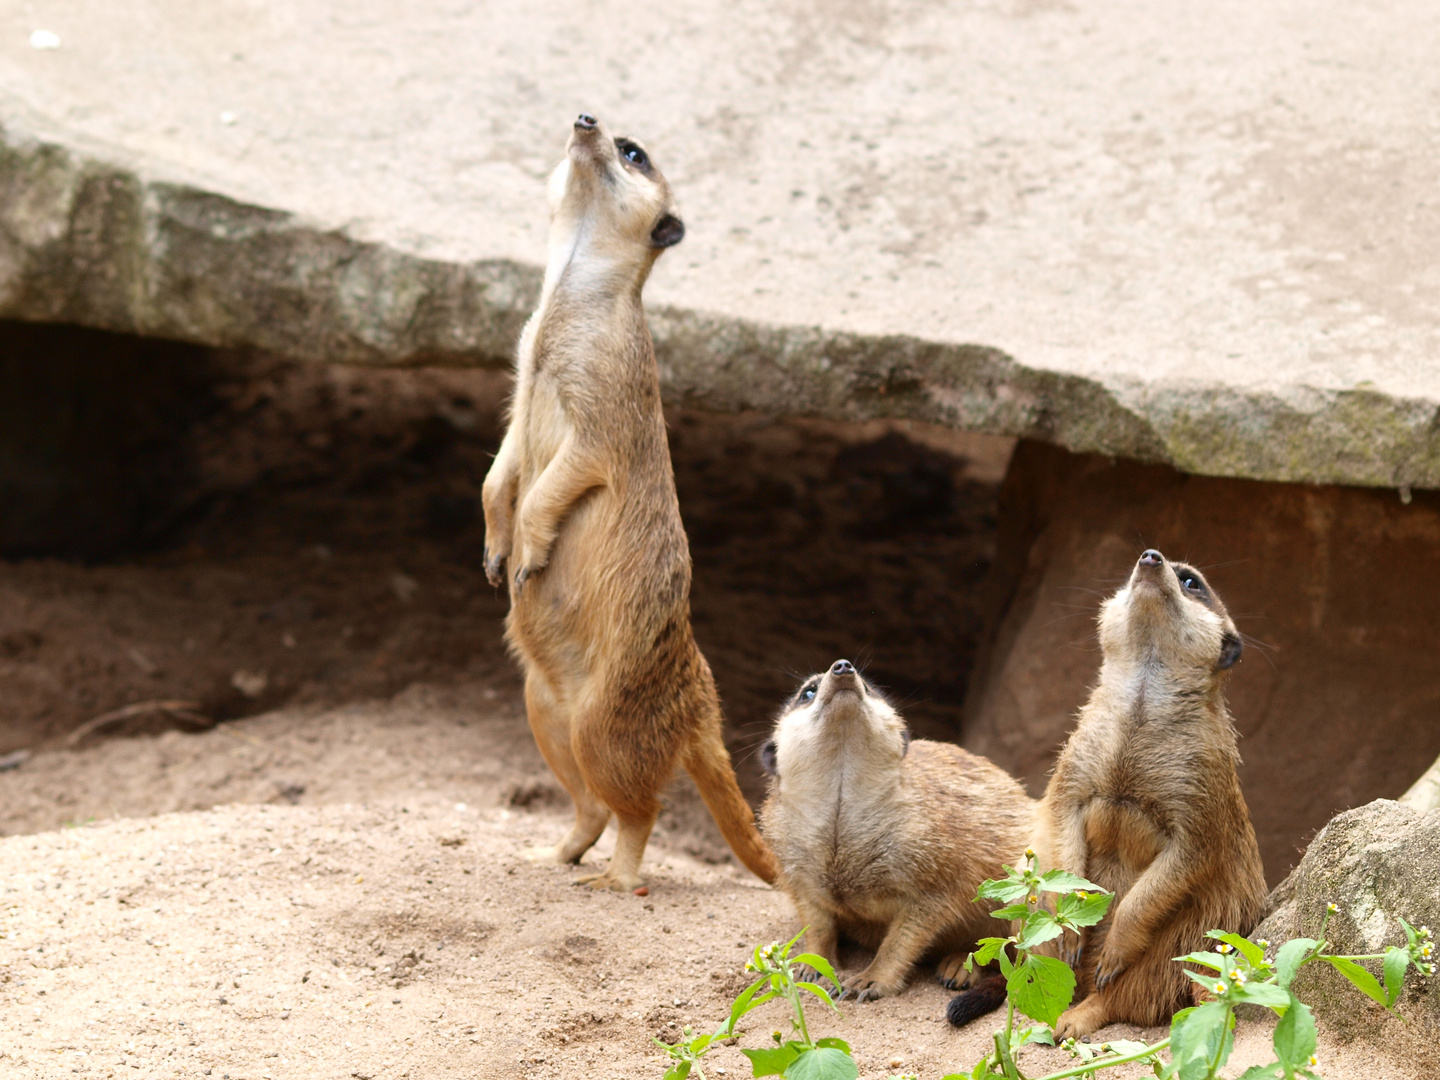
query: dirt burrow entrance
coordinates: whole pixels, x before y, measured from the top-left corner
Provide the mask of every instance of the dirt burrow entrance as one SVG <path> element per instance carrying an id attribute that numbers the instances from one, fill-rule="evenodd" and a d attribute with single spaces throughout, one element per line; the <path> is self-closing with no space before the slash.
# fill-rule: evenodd
<path id="1" fill-rule="evenodd" d="M 327 704 L 390 695 L 415 682 L 513 678 L 500 636 L 506 600 L 483 580 L 480 486 L 499 438 L 508 376 L 485 371 L 382 371 L 294 364 L 263 355 L 206 350 L 69 328 L 0 324 L 18 389 L 2 406 L 17 421 L 0 436 L 0 494 L 16 512 L 0 523 L 0 601 L 0 753 L 61 738 L 97 717 L 144 702 L 180 702 L 211 720 L 250 715 L 285 704 Z M 749 752 L 798 678 L 847 655 L 895 694 L 919 732 L 954 738 L 981 622 L 976 600 L 993 555 L 995 495 L 1011 449 L 1010 441 L 894 424 L 851 426 L 677 412 L 670 417 L 677 481 L 695 564 L 693 604 L 697 636 L 718 677 L 744 782 L 752 797 L 761 789 Z M 177 723 L 173 709 L 118 719 L 97 735 L 151 733 Z"/>
<path id="2" fill-rule="evenodd" d="M 708 820 L 678 825 L 673 808 L 699 801 L 681 784 L 647 857 L 650 896 L 600 894 L 571 884 L 578 871 L 528 862 L 525 851 L 554 842 L 569 822 L 513 697 L 477 683 L 437 688 L 414 687 L 393 699 L 332 709 L 292 707 L 200 734 L 109 741 L 77 751 L 47 751 L 0 779 L 0 802 L 33 808 L 6 824 L 33 829 L 58 812 L 143 814 L 233 799 L 273 800 L 110 820 L 0 840 L 0 1008 L 8 1020 L 0 1076 L 28 1079 L 209 1077 L 213 1080 L 572 1077 L 644 1080 L 664 1072 L 651 1036 L 672 1040 L 684 1026 L 718 1026 L 745 980 L 743 963 L 754 942 L 783 939 L 799 929 L 789 903 L 726 859 Z M 848 1039 L 868 1080 L 905 1070 L 931 1079 L 972 1063 L 988 1045 L 991 1018 L 956 1033 L 942 1019 L 949 994 L 923 974 L 898 998 L 811 1015 L 813 1030 Z M 1408 1080 L 1424 1072 L 1362 1046 L 1343 1046 L 1322 1030 L 1321 1055 L 1327 1077 Z M 1238 1031 L 1237 1071 L 1264 1058 L 1269 1026 L 1245 1022 Z M 748 1023 L 743 1045 L 763 1046 L 784 1018 L 768 1006 Z M 718 1078 L 750 1075 L 737 1046 L 723 1046 L 710 1057 Z M 1021 1065 L 1033 1073 L 1068 1063 L 1061 1051 L 1026 1049 Z M 1159 1038 L 1164 1032 L 1116 1025 L 1105 1037 Z M 847 950 L 841 963 L 858 969 L 869 957 Z M 604 859 L 614 842 L 609 832 L 592 858 Z"/>

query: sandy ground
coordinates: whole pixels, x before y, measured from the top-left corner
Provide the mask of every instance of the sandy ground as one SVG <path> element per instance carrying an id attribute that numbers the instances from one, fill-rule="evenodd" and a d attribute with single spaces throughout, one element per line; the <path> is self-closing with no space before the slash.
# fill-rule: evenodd
<path id="1" fill-rule="evenodd" d="M 8 1019 L 0 1077 L 201 1077 L 223 1079 L 511 1077 L 659 1078 L 663 1070 L 649 1037 L 718 1023 L 745 980 L 743 964 L 752 943 L 786 937 L 798 929 L 789 902 L 732 863 L 687 781 L 674 784 L 647 860 L 650 896 L 599 894 L 572 885 L 575 870 L 529 863 L 525 851 L 554 841 L 569 811 L 532 746 L 514 690 L 472 684 L 439 688 L 413 687 L 391 699 L 332 709 L 299 707 L 225 724 L 209 732 L 110 741 L 78 751 L 48 750 L 0 779 L 8 835 L 0 844 L 0 1009 Z M 901 997 L 811 1018 L 817 1029 L 851 1041 L 867 1080 L 903 1070 L 931 1079 L 976 1059 L 988 1041 L 989 1019 L 957 1033 L 942 1021 L 948 993 L 923 976 Z M 1327 1077 L 1420 1077 L 1364 1047 L 1339 1047 L 1326 1040 L 1321 1052 Z M 1232 1073 L 1264 1054 L 1269 1029 L 1246 1023 Z M 784 1017 L 769 1005 L 747 1024 L 745 1043 L 760 1046 Z M 724 1046 L 711 1056 L 718 1076 L 749 1075 L 738 1049 Z M 1065 1064 L 1058 1051 L 1032 1050 L 1023 1064 L 1031 1073 Z M 1106 1037 L 1161 1036 L 1117 1025 Z"/>

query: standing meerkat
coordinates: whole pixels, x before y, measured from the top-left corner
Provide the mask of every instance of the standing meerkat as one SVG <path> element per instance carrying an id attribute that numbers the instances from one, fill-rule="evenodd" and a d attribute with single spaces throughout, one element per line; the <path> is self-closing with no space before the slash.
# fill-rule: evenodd
<path id="1" fill-rule="evenodd" d="M 1077 996 L 1086 995 L 1059 1019 L 1057 1037 L 1081 1037 L 1117 1020 L 1155 1026 L 1194 1002 L 1194 985 L 1173 958 L 1206 948 L 1210 928 L 1248 934 L 1260 916 L 1267 892 L 1257 842 L 1237 776 L 1237 739 L 1223 696 L 1224 679 L 1242 652 L 1241 639 L 1223 604 L 1198 571 L 1150 549 L 1142 554 L 1126 586 L 1103 604 L 1098 621 L 1103 660 L 1098 682 L 1058 760 L 1037 814 L 1036 850 L 1043 870 L 1060 866 L 1116 893 L 1107 918 L 1084 933 L 1069 959 L 1077 963 Z"/>
<path id="2" fill-rule="evenodd" d="M 679 510 L 660 399 L 658 370 L 641 300 L 642 289 L 657 256 L 685 235 L 668 184 L 638 142 L 610 135 L 592 116 L 578 117 L 564 159 L 549 179 L 549 255 L 540 302 L 520 337 L 510 425 L 483 486 L 487 577 L 498 586 L 509 562 L 508 643 L 524 668 L 526 710 L 538 747 L 575 802 L 575 825 L 551 855 L 561 863 L 576 863 L 600 836 L 613 812 L 618 820 L 617 847 L 606 871 L 581 880 L 595 887 L 629 891 L 642 883 L 639 866 L 660 807 L 658 794 L 679 764 L 690 773 L 731 848 L 755 875 L 772 882 L 777 871 L 736 781 L 722 735 L 722 717 L 712 673 L 692 638 L 689 603 L 691 564 Z"/>
<path id="3" fill-rule="evenodd" d="M 954 745 L 910 738 L 901 716 L 843 659 L 807 681 L 785 706 L 772 739 L 762 749 L 762 762 L 772 777 L 770 793 L 762 808 L 762 827 L 780 862 L 780 882 L 808 930 L 808 949 L 833 961 L 841 935 L 877 951 L 868 968 L 843 982 L 844 992 L 862 1001 L 900 993 L 922 956 L 941 957 L 941 980 L 955 986 L 966 951 L 995 925 L 988 914 L 996 905 L 974 902 L 981 881 L 1002 876 L 1002 863 L 1025 845 L 1035 805 L 1015 780 L 993 764 Z M 1004 981 L 981 980 L 966 996 L 972 1018 L 1004 1001 Z"/>

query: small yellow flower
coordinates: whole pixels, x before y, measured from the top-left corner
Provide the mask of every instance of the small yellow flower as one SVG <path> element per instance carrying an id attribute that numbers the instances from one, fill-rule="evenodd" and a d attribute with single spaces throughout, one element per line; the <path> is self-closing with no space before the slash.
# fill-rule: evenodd
<path id="1" fill-rule="evenodd" d="M 1033 904 L 1038 902 L 1038 894 L 1031 894 L 1028 898 L 1029 903 Z"/>
<path id="2" fill-rule="evenodd" d="M 1233 947 L 1227 943 L 1222 943 L 1217 947 L 1217 951 L 1227 955 L 1233 951 Z"/>
<path id="3" fill-rule="evenodd" d="M 1226 991 L 1226 985 L 1222 982 L 1216 982 L 1212 987 L 1213 992 L 1218 995 L 1223 995 Z"/>
<path id="4" fill-rule="evenodd" d="M 1433 951 L 1433 946 L 1428 942 L 1421 946 L 1420 952 L 1422 957 L 1426 959 L 1429 959 Z"/>
<path id="5" fill-rule="evenodd" d="M 1261 938 L 1256 940 L 1256 944 L 1263 949 L 1267 949 L 1271 946 L 1271 942 L 1266 939 Z"/>
<path id="6" fill-rule="evenodd" d="M 1338 905 L 1333 902 L 1329 902 L 1326 906 L 1327 913 L 1333 914 L 1338 912 Z"/>
<path id="7" fill-rule="evenodd" d="M 1308 1067 L 1313 1070 L 1319 1067 L 1318 1055 L 1313 1054 L 1308 1057 Z"/>

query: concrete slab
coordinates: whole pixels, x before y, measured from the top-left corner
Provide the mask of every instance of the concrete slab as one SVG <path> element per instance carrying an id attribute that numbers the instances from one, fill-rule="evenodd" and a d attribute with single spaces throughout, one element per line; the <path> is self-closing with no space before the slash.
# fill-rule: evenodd
<path id="1" fill-rule="evenodd" d="M 358 362 L 498 363 L 532 302 L 545 225 L 542 186 L 576 111 L 586 107 L 646 141 L 677 191 L 690 233 L 661 261 L 649 292 L 668 394 L 696 405 L 853 417 L 897 414 L 1173 464 L 1189 472 L 1404 487 L 1440 485 L 1440 94 L 1440 8 L 1426 0 L 1343 3 L 1011 0 L 941 3 L 819 0 L 553 3 L 216 0 L 200 6 L 165 0 L 60 0 L 9 6 L 0 19 L 0 316 L 55 319 Z M 58 49 L 32 48 L 34 30 L 57 34 Z"/>

